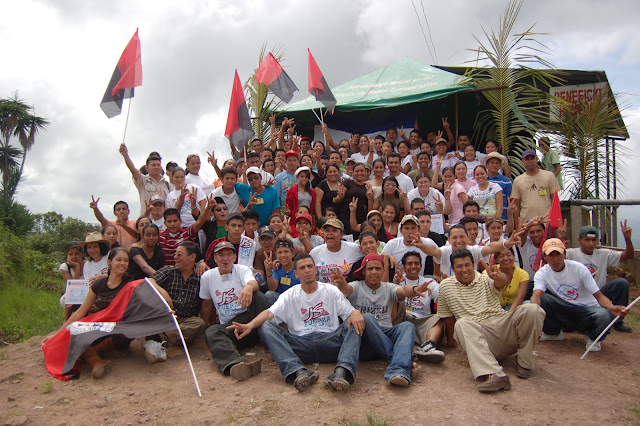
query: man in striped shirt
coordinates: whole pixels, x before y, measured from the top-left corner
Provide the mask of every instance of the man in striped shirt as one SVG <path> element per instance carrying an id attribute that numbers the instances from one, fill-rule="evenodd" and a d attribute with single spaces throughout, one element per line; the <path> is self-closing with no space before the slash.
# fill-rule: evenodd
<path id="1" fill-rule="evenodd" d="M 544 310 L 534 304 L 525 304 L 520 306 L 513 312 L 504 311 L 501 307 L 499 298 L 508 283 L 508 277 L 493 265 L 487 268 L 487 276 L 475 271 L 473 254 L 467 249 L 457 249 L 451 255 L 451 263 L 455 275 L 442 281 L 439 289 L 437 315 L 444 319 L 448 346 L 455 346 L 454 338 L 466 352 L 474 378 L 479 380 L 478 388 L 479 392 L 491 392 L 511 389 L 510 381 L 497 360 L 505 358 L 513 353 L 517 354 L 517 376 L 524 379 L 529 378 L 533 367 L 532 352 L 541 333 L 545 315 Z"/>

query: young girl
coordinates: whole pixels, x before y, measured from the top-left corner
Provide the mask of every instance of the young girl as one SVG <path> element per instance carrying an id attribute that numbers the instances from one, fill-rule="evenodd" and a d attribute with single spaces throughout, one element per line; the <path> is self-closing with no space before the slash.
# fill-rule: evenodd
<path id="1" fill-rule="evenodd" d="M 311 212 L 311 207 L 316 205 L 316 190 L 310 186 L 310 180 L 311 172 L 309 167 L 304 166 L 297 169 L 294 174 L 298 180 L 298 184 L 293 186 L 288 190 L 286 198 L 286 206 L 289 212 L 288 214 L 290 217 L 289 224 L 293 232 L 295 225 L 295 217 L 299 206 L 307 206 Z M 296 238 L 295 232 L 291 233 Z"/>
<path id="2" fill-rule="evenodd" d="M 463 160 L 467 168 L 467 176 L 466 174 L 467 179 L 473 180 L 474 176 L 474 171 L 476 166 L 480 165 L 480 161 L 476 160 L 476 151 L 474 145 L 469 145 L 465 147 Z"/>
<path id="3" fill-rule="evenodd" d="M 285 223 L 282 215 L 278 213 L 275 213 L 270 216 L 269 221 L 269 226 L 274 229 L 276 234 L 276 238 L 284 238 L 293 239 L 289 232 L 289 227 L 288 223 Z"/>
<path id="4" fill-rule="evenodd" d="M 382 193 L 369 204 L 369 210 L 378 210 L 383 203 L 393 203 L 398 214 L 395 218 L 395 221 L 399 221 L 399 216 L 404 215 L 404 212 L 410 212 L 410 206 L 408 201 L 407 194 L 404 193 L 399 189 L 398 182 L 394 176 L 387 176 L 383 181 Z"/>
<path id="5" fill-rule="evenodd" d="M 500 185 L 496 183 L 487 181 L 487 172 L 485 167 L 479 164 L 474 170 L 474 174 L 477 184 L 470 188 L 467 193 L 468 199 L 477 202 L 480 206 L 480 215 L 483 217 L 492 217 L 501 216 L 503 209 L 503 202 L 502 189 Z"/>
<path id="6" fill-rule="evenodd" d="M 83 247 L 85 256 L 89 257 L 89 261 L 84 264 L 83 271 L 83 278 L 89 280 L 90 285 L 97 280 L 106 276 L 108 269 L 107 255 L 109 251 L 108 242 L 103 238 L 101 233 L 97 231 L 86 234 L 87 235 L 84 242 L 79 244 Z"/>
<path id="7" fill-rule="evenodd" d="M 312 187 L 315 188 L 319 185 L 322 179 L 319 175 L 314 169 L 316 166 L 314 161 L 310 154 L 303 154 L 300 159 L 300 167 L 308 167 L 310 171 L 310 182 Z"/>
<path id="8" fill-rule="evenodd" d="M 153 275 L 159 269 L 164 266 L 165 256 L 163 251 L 159 244 L 159 230 L 157 226 L 153 224 L 147 224 L 142 231 L 142 247 L 132 247 L 129 254 L 130 261 L 129 262 L 128 273 L 133 280 L 141 279 Z"/>
<path id="9" fill-rule="evenodd" d="M 66 254 L 66 261 L 59 266 L 60 273 L 65 282 L 72 279 L 83 279 L 83 269 L 86 262 L 83 255 L 83 250 L 80 244 L 76 242 L 68 243 Z M 66 297 L 66 292 L 60 299 L 60 303 L 65 309 L 65 321 L 72 314 L 74 306 L 72 305 L 66 305 L 65 301 Z M 76 305 L 77 308 L 80 305 Z"/>
<path id="10" fill-rule="evenodd" d="M 170 192 L 167 196 L 165 203 L 165 208 L 180 208 L 180 216 L 183 228 L 194 224 L 201 213 L 205 210 L 206 204 L 206 197 L 200 187 L 196 185 L 186 183 L 185 178 L 185 170 L 177 166 L 173 171 L 173 178 L 176 190 Z M 195 197 L 195 203 L 193 199 Z"/>
<path id="11" fill-rule="evenodd" d="M 143 216 L 144 217 L 140 217 L 136 220 L 135 229 L 137 236 L 137 242 L 132 245 L 133 246 L 138 247 L 142 247 L 142 236 L 144 227 L 149 224 L 152 223 L 151 219 L 149 217 Z"/>
<path id="12" fill-rule="evenodd" d="M 114 248 L 119 246 L 119 243 L 117 241 L 118 232 L 116 226 L 108 224 L 102 228 L 101 235 L 102 233 L 103 238 L 107 241 L 109 249 Z"/>
<path id="13" fill-rule="evenodd" d="M 460 184 L 465 190 L 465 194 L 473 186 L 477 184 L 477 182 L 471 179 L 467 178 L 467 174 L 468 170 L 465 162 L 460 161 L 455 164 L 454 169 L 454 173 L 456 178 L 456 182 Z"/>
<path id="14" fill-rule="evenodd" d="M 401 157 L 401 168 L 403 173 L 407 174 L 414 168 L 414 164 L 411 153 L 410 144 L 402 139 L 397 145 L 397 150 Z"/>
<path id="15" fill-rule="evenodd" d="M 432 186 L 444 193 L 445 201 L 444 213 L 448 215 L 448 221 L 449 225 L 456 225 L 464 215 L 463 210 L 463 206 L 468 200 L 465 190 L 460 184 L 456 182 L 453 167 L 446 167 L 442 172 L 443 183 L 437 183 L 437 176 L 440 166 L 440 162 L 438 162 L 436 166 L 436 171 L 432 180 Z"/>
<path id="16" fill-rule="evenodd" d="M 382 209 L 381 214 L 383 221 L 384 230 L 390 233 L 394 239 L 396 236 L 397 238 L 399 222 L 395 220 L 398 215 L 398 210 L 395 204 L 385 201 L 382 205 Z"/>
<path id="17" fill-rule="evenodd" d="M 328 207 L 326 210 L 325 215 L 324 217 L 327 219 L 333 218 L 337 219 L 338 217 L 339 212 L 337 208 L 332 207 Z"/>
<path id="18" fill-rule="evenodd" d="M 372 169 L 372 176 L 368 183 L 369 187 L 370 187 L 373 194 L 374 199 L 379 198 L 382 192 L 384 176 L 386 168 L 386 164 L 384 160 L 380 159 L 373 160 Z"/>
<path id="19" fill-rule="evenodd" d="M 201 164 L 200 158 L 198 154 L 191 154 L 187 156 L 186 162 L 186 166 L 188 173 L 185 178 L 186 184 L 191 184 L 199 186 L 202 190 L 207 196 L 212 192 L 214 188 L 213 184 L 209 183 L 205 178 L 199 175 Z"/>

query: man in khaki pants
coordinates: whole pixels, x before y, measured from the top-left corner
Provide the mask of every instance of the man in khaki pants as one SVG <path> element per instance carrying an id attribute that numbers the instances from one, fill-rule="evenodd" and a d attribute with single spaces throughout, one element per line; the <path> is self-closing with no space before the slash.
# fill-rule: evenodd
<path id="1" fill-rule="evenodd" d="M 479 381 L 478 388 L 479 392 L 491 392 L 511 389 L 510 380 L 497 361 L 514 353 L 518 354 L 516 376 L 525 379 L 529 377 L 533 368 L 532 352 L 542 330 L 545 313 L 537 304 L 522 304 L 513 313 L 502 310 L 499 299 L 500 295 L 508 283 L 508 277 L 493 265 L 488 268 L 487 275 L 480 274 L 474 268 L 473 256 L 468 249 L 457 249 L 451 255 L 451 263 L 455 276 L 447 278 L 440 283 L 437 315 L 445 320 L 445 327 L 449 346 L 455 345 L 454 338 L 467 353 L 468 358 L 473 375 Z"/>

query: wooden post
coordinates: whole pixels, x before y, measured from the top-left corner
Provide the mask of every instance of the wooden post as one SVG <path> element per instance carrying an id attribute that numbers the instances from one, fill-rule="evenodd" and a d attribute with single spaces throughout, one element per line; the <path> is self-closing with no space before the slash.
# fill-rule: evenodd
<path id="1" fill-rule="evenodd" d="M 571 204 L 569 214 L 570 218 L 569 222 L 570 226 L 568 238 L 572 247 L 579 247 L 577 239 L 579 231 L 582 226 L 582 207 L 579 205 L 575 205 Z"/>

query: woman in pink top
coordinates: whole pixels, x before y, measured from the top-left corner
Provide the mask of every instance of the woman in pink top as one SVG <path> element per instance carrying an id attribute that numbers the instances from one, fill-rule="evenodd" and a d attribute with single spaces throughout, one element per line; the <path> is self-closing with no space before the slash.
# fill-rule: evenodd
<path id="1" fill-rule="evenodd" d="M 459 161 L 454 167 L 454 174 L 457 182 L 465 189 L 465 194 L 472 187 L 478 183 L 475 180 L 467 178 L 467 165 L 463 161 Z"/>
<path id="2" fill-rule="evenodd" d="M 448 167 L 443 170 L 442 176 L 444 188 L 445 204 L 444 213 L 448 215 L 448 221 L 449 225 L 456 225 L 464 215 L 463 212 L 463 205 L 468 199 L 464 187 L 455 179 L 454 170 L 452 167 Z"/>

